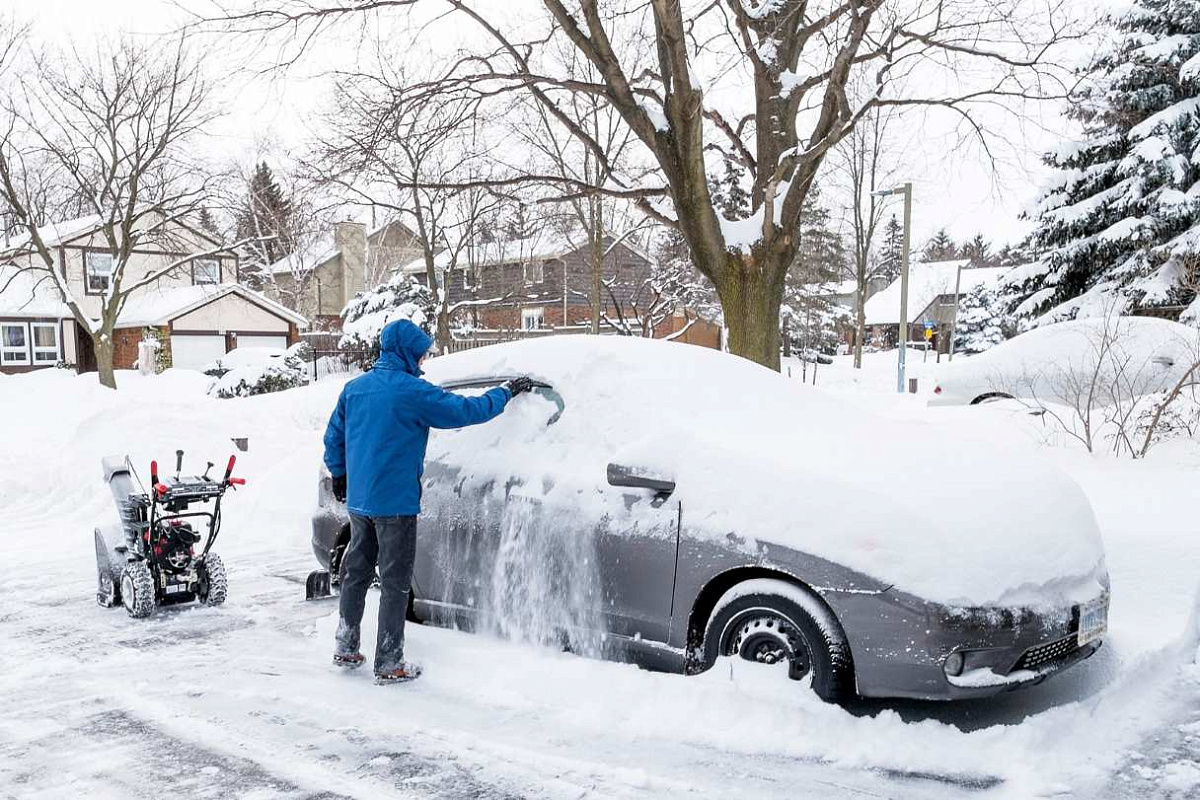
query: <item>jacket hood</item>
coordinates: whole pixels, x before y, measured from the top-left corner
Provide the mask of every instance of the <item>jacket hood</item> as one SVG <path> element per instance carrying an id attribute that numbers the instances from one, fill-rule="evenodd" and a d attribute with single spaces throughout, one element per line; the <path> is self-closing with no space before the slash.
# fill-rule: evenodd
<path id="1" fill-rule="evenodd" d="M 432 345 L 432 339 L 410 320 L 405 319 L 392 322 L 384 327 L 380 340 L 380 356 L 373 367 L 377 369 L 399 370 L 418 377 L 423 373 L 419 366 L 420 360 L 429 350 Z"/>

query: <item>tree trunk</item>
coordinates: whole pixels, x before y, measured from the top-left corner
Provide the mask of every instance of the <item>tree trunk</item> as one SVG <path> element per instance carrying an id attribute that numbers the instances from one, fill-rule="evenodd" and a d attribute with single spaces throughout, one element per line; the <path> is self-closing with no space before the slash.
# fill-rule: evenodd
<path id="1" fill-rule="evenodd" d="M 450 318 L 447 302 L 439 303 L 437 323 L 436 342 L 439 353 L 443 354 L 448 353 L 452 338 L 450 324 Z M 444 286 L 442 292 L 448 291 Z"/>
<path id="2" fill-rule="evenodd" d="M 742 258 L 730 257 L 729 266 L 716 286 L 728 331 L 729 351 L 776 371 L 780 370 L 780 325 L 779 314 L 783 298 L 783 271 L 767 263 L 760 269 L 750 256 Z"/>
<path id="3" fill-rule="evenodd" d="M 863 345 L 866 327 L 865 318 L 866 284 L 864 277 L 860 272 L 855 301 L 855 316 L 854 368 L 861 369 L 862 365 Z"/>
<path id="4" fill-rule="evenodd" d="M 95 354 L 99 381 L 102 386 L 112 389 L 117 389 L 114 370 L 114 346 L 111 330 L 103 330 L 93 337 L 93 346 Z"/>

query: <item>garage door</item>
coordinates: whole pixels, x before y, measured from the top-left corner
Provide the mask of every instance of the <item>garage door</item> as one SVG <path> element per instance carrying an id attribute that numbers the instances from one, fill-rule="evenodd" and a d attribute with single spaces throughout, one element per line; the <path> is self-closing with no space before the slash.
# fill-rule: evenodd
<path id="1" fill-rule="evenodd" d="M 235 338 L 236 346 L 240 348 L 245 347 L 270 347 L 282 349 L 286 349 L 288 345 L 287 334 L 281 334 L 276 335 L 266 334 L 260 334 L 256 335 L 246 334 L 240 334 Z"/>
<path id="2" fill-rule="evenodd" d="M 218 358 L 225 354 L 225 336 L 206 334 L 200 335 L 187 335 L 176 332 L 171 337 L 172 363 L 174 367 L 186 369 L 200 370 Z"/>

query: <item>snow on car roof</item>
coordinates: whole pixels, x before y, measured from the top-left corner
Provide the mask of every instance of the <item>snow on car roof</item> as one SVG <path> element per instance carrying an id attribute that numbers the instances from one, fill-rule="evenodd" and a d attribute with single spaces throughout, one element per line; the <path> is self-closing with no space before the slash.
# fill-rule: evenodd
<path id="1" fill-rule="evenodd" d="M 969 268 L 970 259 L 938 262 L 920 262 L 912 264 L 910 268 L 909 293 L 907 309 L 910 323 L 915 322 L 932 302 L 942 295 L 953 295 L 961 267 L 961 277 L 960 294 L 966 294 L 979 285 L 995 283 L 1008 271 L 1007 267 Z M 901 280 L 897 279 L 887 287 L 871 297 L 865 304 L 866 325 L 898 324 L 900 320 Z"/>
<path id="2" fill-rule="evenodd" d="M 977 605 L 1008 601 L 1024 588 L 1056 585 L 1054 600 L 1062 603 L 1064 591 L 1094 592 L 1093 574 L 1103 555 L 1091 508 L 1077 486 L 1055 469 L 996 445 L 951 438 L 931 425 L 878 418 L 746 360 L 692 345 L 627 337 L 570 336 L 495 345 L 430 360 L 429 379 L 441 382 L 524 373 L 553 385 L 565 400 L 565 410 L 556 424 L 545 427 L 552 407 L 543 397 L 517 398 L 515 407 L 488 425 L 433 437 L 429 454 L 463 467 L 465 478 L 505 485 L 495 478 L 516 475 L 544 502 L 559 502 L 573 514 L 602 512 L 607 464 L 614 462 L 672 476 L 690 528 L 722 541 L 735 536 L 752 555 L 760 542 L 786 546 L 842 564 L 876 580 L 934 601 Z M 919 470 L 924 463 L 938 493 L 916 494 L 895 479 L 896 469 Z"/>

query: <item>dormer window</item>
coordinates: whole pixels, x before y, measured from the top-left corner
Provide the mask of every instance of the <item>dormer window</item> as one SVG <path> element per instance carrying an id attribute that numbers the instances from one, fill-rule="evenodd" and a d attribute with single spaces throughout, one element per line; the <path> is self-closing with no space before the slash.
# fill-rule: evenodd
<path id="1" fill-rule="evenodd" d="M 218 284 L 220 281 L 220 265 L 218 260 L 214 259 L 198 259 L 193 266 L 193 284 L 198 285 L 207 285 Z"/>

